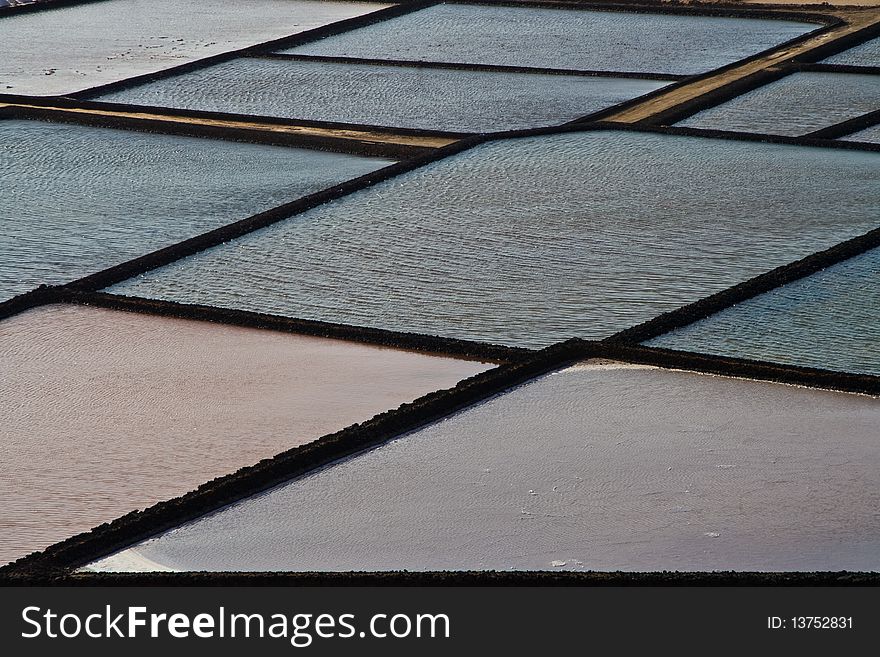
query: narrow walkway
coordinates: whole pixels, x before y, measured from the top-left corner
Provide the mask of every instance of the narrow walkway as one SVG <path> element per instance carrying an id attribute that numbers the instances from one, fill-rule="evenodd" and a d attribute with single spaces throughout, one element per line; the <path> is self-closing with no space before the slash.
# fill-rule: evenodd
<path id="1" fill-rule="evenodd" d="M 290 124 L 277 124 L 269 122 L 247 121 L 239 121 L 220 118 L 186 117 L 163 114 L 159 112 L 133 112 L 87 108 L 55 107 L 48 105 L 32 105 L 24 103 L 8 103 L 0 102 L 0 108 L 17 108 L 56 112 L 61 116 L 65 114 L 80 114 L 107 117 L 159 121 L 170 123 L 216 127 L 231 129 L 240 129 L 303 136 L 342 139 L 375 144 L 389 144 L 403 146 L 426 148 L 439 148 L 455 142 L 458 138 L 450 137 L 397 134 L 392 132 L 351 129 L 339 129 Z"/>
<path id="2" fill-rule="evenodd" d="M 776 51 L 763 57 L 732 68 L 716 75 L 687 84 L 656 96 L 605 118 L 606 122 L 635 123 L 648 121 L 653 117 L 696 99 L 701 96 L 761 71 L 772 67 L 850 34 L 880 22 L 880 9 L 848 11 L 842 10 L 824 12 L 846 20 L 845 24 L 795 45 Z"/>

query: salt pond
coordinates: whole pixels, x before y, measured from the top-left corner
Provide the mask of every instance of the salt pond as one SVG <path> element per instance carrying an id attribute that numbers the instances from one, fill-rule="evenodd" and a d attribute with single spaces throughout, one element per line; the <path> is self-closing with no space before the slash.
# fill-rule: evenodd
<path id="1" fill-rule="evenodd" d="M 0 564 L 166 498 L 180 495 L 204 482 L 370 417 L 437 389 L 449 387 L 491 365 L 325 339 L 81 307 L 48 306 L 0 322 L 0 500 Z"/>
<path id="2" fill-rule="evenodd" d="M 616 131 L 591 131 L 491 142 L 367 189 L 221 246 L 114 286 L 113 292 L 538 348 L 572 336 L 601 338 L 876 227 L 878 153 Z"/>
<path id="3" fill-rule="evenodd" d="M 880 77 L 872 75 L 809 72 L 793 74 L 699 113 L 679 123 L 680 126 L 795 136 L 803 135 L 861 115 L 880 108 Z"/>
<path id="4" fill-rule="evenodd" d="M 202 0 L 182 3 L 177 0 L 106 0 L 8 16 L 0 22 L 0 40 L 7 55 L 0 59 L 0 92 L 35 95 L 65 94 L 143 74 L 156 72 L 199 59 L 297 33 L 381 9 L 386 4 L 359 2 L 335 2 L 311 0 L 249 0 L 240 3 L 224 0 Z"/>
<path id="5" fill-rule="evenodd" d="M 861 131 L 839 138 L 843 140 L 869 143 L 880 144 L 880 124 L 878 124 Z"/>
<path id="6" fill-rule="evenodd" d="M 818 28 L 816 24 L 788 21 L 659 14 L 516 7 L 449 5 L 443 4 L 288 50 L 295 53 L 340 56 L 526 66 L 594 70 L 655 72 L 688 75 L 707 71 L 733 62 Z"/>
<path id="7" fill-rule="evenodd" d="M 874 250 L 729 308 L 707 319 L 653 340 L 650 345 L 662 347 L 858 373 L 880 375 L 880 250 Z"/>
<path id="8" fill-rule="evenodd" d="M 268 59 L 240 59 L 228 63 L 101 96 L 99 100 L 188 109 L 411 128 L 482 132 L 536 127 L 563 123 L 665 86 L 669 83 L 654 80 L 524 74 L 496 74 L 484 72 L 350 64 L 280 61 Z"/>
<path id="9" fill-rule="evenodd" d="M 825 59 L 822 63 L 851 65 L 862 66 L 880 66 L 880 38 L 875 38 L 853 48 L 849 49 Z"/>
<path id="10" fill-rule="evenodd" d="M 4 204 L 0 210 L 0 301 L 28 291 L 43 283 L 64 283 L 360 175 L 387 165 L 388 161 L 305 150 L 28 121 L 0 120 L 0 175 L 3 181 Z"/>
<path id="11" fill-rule="evenodd" d="M 90 570 L 279 571 L 568 570 L 637 571 L 680 570 L 878 570 L 880 541 L 880 444 L 876 439 L 880 410 L 877 399 L 781 385 L 646 368 L 606 365 L 578 365 L 543 378 L 378 448 L 234 504 L 90 565 Z"/>

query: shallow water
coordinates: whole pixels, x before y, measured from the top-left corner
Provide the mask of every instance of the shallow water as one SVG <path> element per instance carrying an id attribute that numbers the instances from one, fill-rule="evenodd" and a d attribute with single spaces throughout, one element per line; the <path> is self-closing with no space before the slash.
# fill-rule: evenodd
<path id="1" fill-rule="evenodd" d="M 112 292 L 539 348 L 572 336 L 602 338 L 875 227 L 880 154 L 614 131 L 596 131 L 493 142 L 422 168 L 229 243 L 115 286 Z"/>
<path id="2" fill-rule="evenodd" d="M 380 9 L 388 5 L 357 2 L 330 2 L 311 0 L 249 0 L 240 3 L 227 0 L 202 0 L 182 3 L 177 0 L 108 0 L 100 2 L 5 17 L 0 22 L 0 42 L 5 52 L 15 55 L 0 58 L 0 92 L 37 95 L 65 94 L 143 74 L 155 72 L 206 57 L 294 34 Z"/>
<path id="3" fill-rule="evenodd" d="M 807 72 L 794 74 L 699 113 L 677 124 L 681 126 L 796 136 L 803 135 L 861 115 L 880 108 L 880 87 L 877 76 L 869 75 Z"/>
<path id="4" fill-rule="evenodd" d="M 312 151 L 39 122 L 2 120 L 0 124 L 0 177 L 3 181 L 4 204 L 0 210 L 0 300 L 28 291 L 43 283 L 64 283 L 303 196 L 387 165 L 386 161 Z"/>
<path id="5" fill-rule="evenodd" d="M 182 526 L 89 566 L 100 571 L 163 568 L 212 571 L 561 570 L 878 570 L 880 541 L 880 444 L 876 439 L 880 408 L 877 399 L 758 382 L 644 368 L 579 366 L 548 376 L 395 441 Z"/>
<path id="6" fill-rule="evenodd" d="M 707 71 L 733 62 L 815 29 L 817 25 L 798 22 L 555 9 L 449 5 L 440 5 L 292 49 L 287 52 L 308 54 L 596 70 L 656 72 L 687 75 Z"/>
<path id="7" fill-rule="evenodd" d="M 0 564 L 137 509 L 186 492 L 199 484 L 400 405 L 429 392 L 450 386 L 492 366 L 332 340 L 82 307 L 49 306 L 0 322 L 0 483 Z"/>
<path id="8" fill-rule="evenodd" d="M 875 38 L 855 47 L 832 56 L 824 60 L 823 63 L 852 65 L 863 66 L 880 66 L 880 38 Z"/>
<path id="9" fill-rule="evenodd" d="M 653 340 L 648 344 L 661 347 L 880 376 L 880 248 L 727 309 L 702 321 Z"/>
<path id="10" fill-rule="evenodd" d="M 400 127 L 460 131 L 496 131 L 560 124 L 663 87 L 667 81 L 522 74 L 496 74 L 482 72 L 348 64 L 274 61 L 267 59 L 241 59 L 192 73 L 102 96 L 99 100 L 179 108 Z"/>
<path id="11" fill-rule="evenodd" d="M 880 144 L 880 124 L 878 124 L 861 131 L 839 138 L 843 140 Z"/>

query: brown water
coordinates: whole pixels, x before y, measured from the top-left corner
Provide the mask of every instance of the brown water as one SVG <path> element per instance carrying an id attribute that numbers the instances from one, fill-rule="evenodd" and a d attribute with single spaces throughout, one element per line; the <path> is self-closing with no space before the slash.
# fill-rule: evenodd
<path id="1" fill-rule="evenodd" d="M 0 563 L 4 563 L 129 512 L 188 491 L 203 482 L 357 422 L 489 368 L 489 365 L 324 339 L 81 307 L 49 306 L 0 322 L 0 517 Z"/>

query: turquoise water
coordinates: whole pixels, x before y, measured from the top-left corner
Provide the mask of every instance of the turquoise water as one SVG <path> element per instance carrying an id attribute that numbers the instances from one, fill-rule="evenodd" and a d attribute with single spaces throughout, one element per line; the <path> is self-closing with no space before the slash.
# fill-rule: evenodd
<path id="1" fill-rule="evenodd" d="M 283 61 L 264 59 L 242 59 L 103 96 L 99 100 L 189 109 L 412 128 L 483 132 L 546 126 L 560 124 L 663 87 L 669 83 L 651 80 L 523 74 L 498 74 L 471 71 L 424 69 L 404 67 Z"/>
<path id="2" fill-rule="evenodd" d="M 438 5 L 394 19 L 291 49 L 294 53 L 374 58 L 492 64 L 594 70 L 655 72 L 687 75 L 707 71 L 733 62 L 818 28 L 815 24 L 788 21 L 536 8 L 447 5 Z"/>
<path id="3" fill-rule="evenodd" d="M 647 344 L 653 346 L 880 376 L 880 248 L 869 252 L 720 312 L 702 321 L 655 339 Z"/>
<path id="4" fill-rule="evenodd" d="M 0 124 L 0 177 L 4 200 L 0 214 L 0 301 L 32 289 L 43 283 L 62 284 L 325 188 L 387 165 L 387 161 L 303 150 L 28 121 L 2 120 Z"/>
<path id="5" fill-rule="evenodd" d="M 424 167 L 221 246 L 115 286 L 112 292 L 538 348 L 572 336 L 602 338 L 875 227 L 880 155 L 874 153 L 614 131 L 595 131 L 492 142 Z"/>
<path id="6" fill-rule="evenodd" d="M 880 108 L 880 78 L 870 75 L 808 72 L 790 75 L 686 119 L 677 125 L 690 127 L 797 136 L 803 135 L 861 115 Z"/>
<path id="7" fill-rule="evenodd" d="M 880 38 L 875 38 L 855 47 L 832 56 L 824 60 L 823 63 L 852 65 L 863 66 L 880 66 Z"/>

